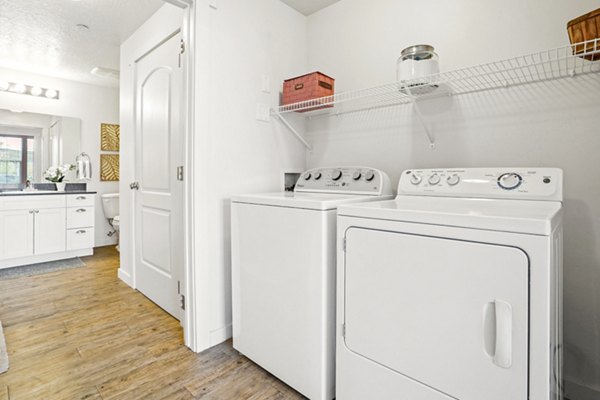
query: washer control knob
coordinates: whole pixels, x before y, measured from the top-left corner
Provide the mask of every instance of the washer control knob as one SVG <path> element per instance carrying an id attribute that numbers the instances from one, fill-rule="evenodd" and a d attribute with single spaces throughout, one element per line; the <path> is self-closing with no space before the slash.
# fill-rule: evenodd
<path id="1" fill-rule="evenodd" d="M 522 177 L 516 173 L 506 173 L 501 175 L 498 179 L 498 185 L 503 189 L 508 190 L 512 190 L 517 188 L 521 185 L 522 181 Z"/>
<path id="2" fill-rule="evenodd" d="M 448 185 L 453 186 L 457 185 L 460 181 L 460 176 L 456 174 L 454 174 L 449 176 L 448 175 L 447 181 Z"/>
<path id="3" fill-rule="evenodd" d="M 342 171 L 338 170 L 334 170 L 332 174 L 332 180 L 334 181 L 338 181 L 343 176 Z"/>
<path id="4" fill-rule="evenodd" d="M 303 177 L 305 180 L 309 180 L 311 178 L 312 174 L 310 172 L 306 172 Z"/>
<path id="5" fill-rule="evenodd" d="M 375 177 L 375 173 L 372 171 L 368 171 L 365 176 L 365 179 L 368 181 L 372 181 Z"/>
<path id="6" fill-rule="evenodd" d="M 422 178 L 418 175 L 414 174 L 412 174 L 410 178 L 411 183 L 414 185 L 418 185 L 422 182 Z"/>
<path id="7" fill-rule="evenodd" d="M 320 172 L 316 172 L 314 175 L 314 180 L 318 180 L 322 177 L 322 173 Z"/>
<path id="8" fill-rule="evenodd" d="M 440 176 L 438 174 L 434 174 L 429 177 L 428 182 L 431 185 L 437 185 L 441 180 Z"/>
<path id="9" fill-rule="evenodd" d="M 362 173 L 359 171 L 355 171 L 357 172 L 354 172 L 352 177 L 354 181 L 355 180 L 359 180 L 362 176 Z"/>

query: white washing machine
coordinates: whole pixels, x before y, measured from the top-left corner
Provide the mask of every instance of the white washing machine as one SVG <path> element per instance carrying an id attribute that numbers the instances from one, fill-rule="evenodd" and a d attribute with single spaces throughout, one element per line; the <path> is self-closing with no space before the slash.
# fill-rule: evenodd
<path id="1" fill-rule="evenodd" d="M 344 400 L 554 400 L 561 399 L 562 285 L 562 170 L 548 168 L 408 170 L 401 177 L 396 200 L 339 207 L 338 212 L 337 322 L 337 400 Z"/>
<path id="2" fill-rule="evenodd" d="M 233 347 L 311 400 L 331 400 L 335 395 L 335 282 L 336 234 L 336 211 L 339 204 L 366 202 L 393 198 L 389 179 L 385 173 L 371 168 L 350 167 L 346 168 L 319 168 L 306 171 L 297 182 L 295 192 L 288 192 L 237 196 L 232 199 L 232 273 L 233 295 Z"/>

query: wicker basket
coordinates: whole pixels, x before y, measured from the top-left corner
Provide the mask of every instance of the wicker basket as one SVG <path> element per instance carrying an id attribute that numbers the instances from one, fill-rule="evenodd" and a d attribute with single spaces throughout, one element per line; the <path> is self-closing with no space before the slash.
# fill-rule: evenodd
<path id="1" fill-rule="evenodd" d="M 600 9 L 593 11 L 568 22 L 567 26 L 570 42 L 574 45 L 583 42 L 600 38 Z M 586 51 L 592 51 L 595 47 L 593 42 L 586 45 L 582 44 L 574 46 L 574 55 L 580 54 Z M 596 54 L 593 54 L 583 57 L 588 60 L 600 60 L 600 55 Z"/>
<path id="2" fill-rule="evenodd" d="M 289 79 L 284 81 L 283 92 L 283 105 L 287 105 L 303 101 L 314 100 L 316 105 L 320 103 L 317 99 L 333 95 L 334 93 L 334 79 L 320 72 L 314 72 L 305 75 Z M 330 105 L 324 105 L 303 110 L 297 112 L 305 112 L 325 108 L 330 108 L 334 106 Z"/>

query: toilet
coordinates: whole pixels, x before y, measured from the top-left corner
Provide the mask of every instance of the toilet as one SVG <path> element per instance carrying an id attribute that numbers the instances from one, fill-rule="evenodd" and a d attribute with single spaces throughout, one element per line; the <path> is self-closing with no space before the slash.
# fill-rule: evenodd
<path id="1" fill-rule="evenodd" d="M 117 235 L 117 245 L 116 247 L 119 252 L 119 235 L 120 227 L 119 204 L 119 193 L 108 193 L 101 195 L 103 211 L 105 216 Z"/>

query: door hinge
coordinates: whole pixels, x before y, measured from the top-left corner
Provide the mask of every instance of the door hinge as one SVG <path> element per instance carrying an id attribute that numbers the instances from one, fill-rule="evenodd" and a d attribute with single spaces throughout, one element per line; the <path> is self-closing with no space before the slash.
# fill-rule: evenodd
<path id="1" fill-rule="evenodd" d="M 186 49 L 185 44 L 185 43 L 182 39 L 180 42 L 180 51 L 178 57 L 179 57 L 178 61 L 178 65 L 181 69 L 182 63 L 182 56 L 185 52 Z"/>
<path id="2" fill-rule="evenodd" d="M 342 330 L 342 337 L 345 338 L 346 334 L 346 324 L 344 323 L 341 328 Z"/>
<path id="3" fill-rule="evenodd" d="M 181 282 L 179 281 L 177 281 L 177 288 L 178 294 L 181 294 Z"/>
<path id="4" fill-rule="evenodd" d="M 343 238 L 343 252 L 346 252 L 346 248 L 347 244 L 346 238 Z"/>
<path id="5" fill-rule="evenodd" d="M 182 310 L 185 310 L 185 295 L 180 295 L 180 305 Z"/>
<path id="6" fill-rule="evenodd" d="M 179 181 L 183 181 L 184 179 L 184 167 L 182 166 L 178 166 L 177 169 L 177 180 Z"/>

